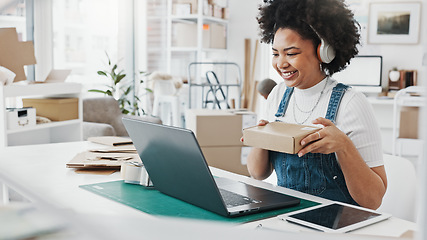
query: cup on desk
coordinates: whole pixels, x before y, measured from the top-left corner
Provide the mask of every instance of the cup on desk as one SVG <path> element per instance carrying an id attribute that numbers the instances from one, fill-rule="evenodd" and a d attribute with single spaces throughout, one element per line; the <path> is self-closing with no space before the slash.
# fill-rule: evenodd
<path id="1" fill-rule="evenodd" d="M 148 187 L 152 187 L 153 185 L 145 168 L 143 164 L 138 162 L 130 161 L 126 162 L 123 162 L 121 166 L 121 176 L 125 183 L 136 184 L 142 185 Z"/>

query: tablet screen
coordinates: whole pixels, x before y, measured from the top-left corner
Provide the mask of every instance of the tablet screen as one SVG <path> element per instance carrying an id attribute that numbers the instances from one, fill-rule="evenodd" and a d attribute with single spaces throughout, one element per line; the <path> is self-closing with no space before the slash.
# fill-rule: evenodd
<path id="1" fill-rule="evenodd" d="M 318 208 L 308 211 L 292 215 L 290 217 L 318 225 L 335 230 L 360 222 L 380 216 L 380 214 L 346 206 L 338 204 L 333 204 Z"/>

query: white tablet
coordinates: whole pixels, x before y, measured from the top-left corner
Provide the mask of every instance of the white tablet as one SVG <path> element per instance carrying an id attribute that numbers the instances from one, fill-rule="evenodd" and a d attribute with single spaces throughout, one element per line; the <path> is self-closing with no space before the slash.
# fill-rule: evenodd
<path id="1" fill-rule="evenodd" d="M 348 204 L 337 202 L 333 202 L 329 204 L 324 204 L 286 214 L 280 215 L 278 216 L 280 219 L 318 230 L 326 232 L 344 233 L 382 221 L 392 216 L 389 214 L 381 213 L 368 209 Z"/>

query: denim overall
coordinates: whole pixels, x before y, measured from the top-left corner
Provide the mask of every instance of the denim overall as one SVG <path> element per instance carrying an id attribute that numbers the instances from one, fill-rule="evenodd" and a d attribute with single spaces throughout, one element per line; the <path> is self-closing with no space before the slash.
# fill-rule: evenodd
<path id="1" fill-rule="evenodd" d="M 313 153 L 308 153 L 301 157 L 296 154 L 291 154 L 269 151 L 269 160 L 273 165 L 277 175 L 278 185 L 306 193 L 332 200 L 358 205 L 351 196 L 348 191 L 342 171 L 334 153 L 329 154 Z M 343 95 L 349 86 L 339 83 L 333 89 L 329 103 L 328 109 L 325 117 L 335 123 L 336 114 Z M 275 117 L 280 117 L 284 116 L 289 103 L 290 98 L 294 88 L 287 88 L 282 99 Z"/>

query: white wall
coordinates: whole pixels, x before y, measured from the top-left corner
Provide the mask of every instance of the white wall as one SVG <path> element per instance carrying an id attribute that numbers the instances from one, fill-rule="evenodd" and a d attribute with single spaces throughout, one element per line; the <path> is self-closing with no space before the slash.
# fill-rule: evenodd
<path id="1" fill-rule="evenodd" d="M 230 11 L 228 30 L 228 60 L 232 62 L 236 62 L 241 68 L 243 74 L 244 74 L 245 54 L 245 39 L 247 38 L 251 39 L 252 47 L 252 57 L 254 53 L 255 40 L 259 39 L 258 34 L 258 24 L 256 18 L 258 11 L 258 6 L 263 0 L 229 0 L 229 13 Z M 266 63 L 259 63 L 257 66 L 259 67 Z M 252 62 L 252 58 L 251 56 L 251 64 Z"/>
<path id="2" fill-rule="evenodd" d="M 427 75 L 425 68 L 422 67 L 422 60 L 423 54 L 427 51 L 423 46 L 427 44 L 427 3 L 421 3 L 420 39 L 418 44 L 368 44 L 365 42 L 360 48 L 360 55 L 383 55 L 383 83 L 386 82 L 383 86 L 387 86 L 388 79 L 387 74 L 392 67 L 396 66 L 400 69 L 413 69 L 418 70 L 418 79 L 420 83 L 426 81 Z M 229 61 L 237 62 L 241 67 L 244 74 L 244 39 L 248 38 L 252 39 L 252 44 L 254 47 L 254 41 L 259 38 L 256 17 L 258 13 L 258 5 L 262 3 L 262 0 L 229 0 L 229 6 L 230 10 L 228 48 L 229 50 Z M 368 21 L 369 7 L 370 0 L 346 0 L 354 11 L 356 17 L 361 20 L 361 25 L 365 27 L 362 31 L 362 41 L 366 41 L 366 25 L 363 23 Z M 266 70 L 270 69 L 270 63 L 264 61 L 271 58 L 268 50 L 270 47 L 265 44 L 261 44 L 266 51 L 263 52 L 258 61 L 255 77 L 256 80 L 260 80 L 266 77 Z M 412 0 L 375 0 L 375 2 L 415 2 Z"/>

